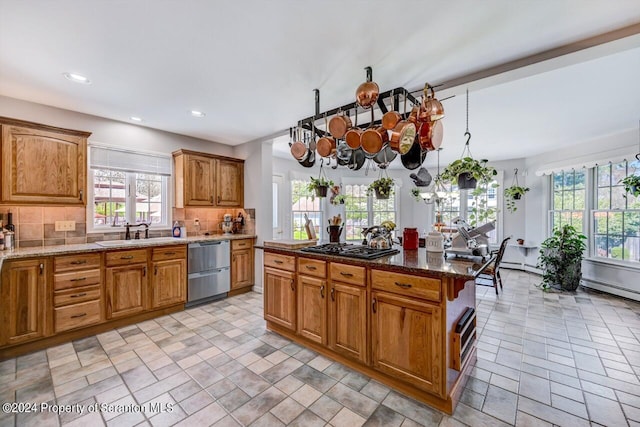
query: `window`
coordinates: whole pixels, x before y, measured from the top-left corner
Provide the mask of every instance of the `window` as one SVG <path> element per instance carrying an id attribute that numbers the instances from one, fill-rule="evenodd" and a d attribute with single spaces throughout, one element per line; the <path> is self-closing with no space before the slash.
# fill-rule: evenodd
<path id="1" fill-rule="evenodd" d="M 308 189 L 309 181 L 297 180 L 291 181 L 291 193 L 292 231 L 294 240 L 304 240 L 308 239 L 305 227 L 306 221 L 304 215 L 307 214 L 308 218 L 313 222 L 315 229 L 317 238 L 322 239 L 323 220 L 322 211 L 320 207 L 320 198 L 314 196 Z"/>
<path id="2" fill-rule="evenodd" d="M 552 173 L 552 204 L 550 214 L 550 231 L 565 224 L 571 225 L 580 231 L 584 231 L 584 214 L 586 207 L 586 174 L 584 170 L 576 171 L 575 170 L 567 172 Z"/>
<path id="3" fill-rule="evenodd" d="M 170 227 L 168 190 L 171 167 L 170 158 L 97 146 L 90 146 L 90 155 L 92 202 L 90 225 L 93 231 L 105 231 L 125 224 L 148 223 L 153 228 Z"/>
<path id="4" fill-rule="evenodd" d="M 629 175 L 640 174 L 640 161 L 629 162 L 623 161 L 618 163 L 611 163 L 594 168 L 595 175 L 594 179 L 595 185 L 594 208 L 592 212 L 593 236 L 593 256 L 621 260 L 640 261 L 640 202 L 639 198 L 625 192 L 624 186 L 619 182 Z"/>
<path id="5" fill-rule="evenodd" d="M 364 184 L 349 184 L 344 185 L 345 203 L 345 229 L 346 227 L 345 237 L 347 241 L 361 241 L 363 237 L 362 232 L 363 229 L 374 225 L 378 225 L 387 220 L 396 223 L 396 191 L 387 199 L 376 199 L 375 196 L 367 196 L 366 192 L 368 185 Z"/>

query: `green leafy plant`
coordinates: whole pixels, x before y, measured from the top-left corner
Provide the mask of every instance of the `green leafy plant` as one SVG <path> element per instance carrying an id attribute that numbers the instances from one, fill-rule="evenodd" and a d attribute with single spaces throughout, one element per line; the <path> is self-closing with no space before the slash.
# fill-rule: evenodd
<path id="1" fill-rule="evenodd" d="M 640 194 L 640 175 L 634 175 L 629 175 L 620 181 L 624 186 L 626 193 L 624 196 L 626 199 L 628 192 L 634 196 L 638 197 Z"/>
<path id="2" fill-rule="evenodd" d="M 571 225 L 566 224 L 561 227 L 554 229 L 553 234 L 542 242 L 537 264 L 537 268 L 543 269 L 543 281 L 541 285 L 543 290 L 548 290 L 553 287 L 558 287 L 563 290 L 568 290 L 572 291 L 576 289 L 580 283 L 581 277 L 581 264 L 586 246 L 586 236 L 579 232 Z"/>
<path id="3" fill-rule="evenodd" d="M 504 190 L 505 202 L 507 210 L 513 213 L 517 210 L 515 201 L 521 199 L 529 189 L 528 187 L 524 187 L 516 185 L 512 185 L 514 186 L 509 187 Z"/>
<path id="4" fill-rule="evenodd" d="M 464 173 L 468 173 L 473 178 L 480 182 L 490 182 L 497 173 L 497 171 L 492 167 L 487 165 L 488 160 L 484 159 L 478 161 L 470 157 L 464 157 L 454 161 L 445 167 L 441 175 L 442 180 L 453 182 L 457 180 L 458 176 Z"/>
<path id="5" fill-rule="evenodd" d="M 383 177 L 376 180 L 369 185 L 367 189 L 367 195 L 371 195 L 375 193 L 378 199 L 385 199 L 392 195 L 393 193 L 394 179 L 387 177 Z"/>
<path id="6" fill-rule="evenodd" d="M 414 199 L 418 202 L 422 202 L 423 200 L 423 199 L 420 194 L 420 189 L 416 187 L 415 187 L 411 189 L 411 194 Z"/>
<path id="7" fill-rule="evenodd" d="M 319 197 L 325 197 L 328 188 L 334 185 L 333 181 L 325 179 L 322 175 L 318 178 L 310 177 L 311 181 L 309 183 L 307 187 L 311 193 L 312 201 L 316 195 Z"/>
<path id="8" fill-rule="evenodd" d="M 471 204 L 469 211 L 469 224 L 475 227 L 480 225 L 488 220 L 495 220 L 496 218 L 497 209 L 493 207 L 488 207 L 488 188 L 497 188 L 499 184 L 495 183 L 488 184 L 490 183 L 483 181 L 471 192 L 472 197 Z"/>

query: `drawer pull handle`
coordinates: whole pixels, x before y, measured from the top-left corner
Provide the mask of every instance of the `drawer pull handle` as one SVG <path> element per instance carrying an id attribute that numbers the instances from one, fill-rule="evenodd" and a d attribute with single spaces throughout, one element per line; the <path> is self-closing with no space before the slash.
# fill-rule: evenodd
<path id="1" fill-rule="evenodd" d="M 80 313 L 82 314 L 74 315 L 70 316 L 70 318 L 78 318 L 83 317 L 87 315 L 87 313 Z"/>
<path id="2" fill-rule="evenodd" d="M 322 297 L 324 300 L 324 293 L 325 287 L 323 284 L 320 288 L 321 299 Z"/>
<path id="3" fill-rule="evenodd" d="M 341 275 L 345 277 L 353 277 L 353 274 L 352 273 L 340 272 Z"/>
<path id="4" fill-rule="evenodd" d="M 275 258 L 274 263 L 279 264 L 283 264 L 283 261 L 276 259 Z"/>
<path id="5" fill-rule="evenodd" d="M 403 288 L 407 289 L 412 287 L 412 285 L 411 284 L 395 282 L 395 285 L 400 287 Z"/>
<path id="6" fill-rule="evenodd" d="M 126 256 L 121 256 L 120 259 L 124 260 L 129 259 L 133 259 L 134 257 L 133 255 L 130 255 Z"/>
<path id="7" fill-rule="evenodd" d="M 78 261 L 74 261 L 70 262 L 71 265 L 75 265 L 86 264 L 87 262 L 87 260 L 76 260 Z"/>
<path id="8" fill-rule="evenodd" d="M 304 266 L 309 270 L 315 271 L 317 268 L 314 266 L 308 265 Z"/>
<path id="9" fill-rule="evenodd" d="M 78 278 L 70 279 L 71 283 L 72 282 L 82 281 L 87 279 L 87 277 L 80 277 L 82 278 Z"/>
<path id="10" fill-rule="evenodd" d="M 74 298 L 86 296 L 88 294 L 85 292 L 81 293 L 72 295 L 70 295 L 70 298 Z"/>
<path id="11" fill-rule="evenodd" d="M 163 254 L 168 255 L 174 255 L 177 253 L 175 252 L 166 252 Z"/>

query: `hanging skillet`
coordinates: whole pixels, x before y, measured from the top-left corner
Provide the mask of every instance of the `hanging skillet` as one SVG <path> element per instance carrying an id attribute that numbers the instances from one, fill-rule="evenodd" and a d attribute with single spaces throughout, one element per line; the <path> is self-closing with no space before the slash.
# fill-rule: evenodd
<path id="1" fill-rule="evenodd" d="M 351 159 L 350 160 L 348 165 L 347 165 L 349 169 L 357 171 L 357 170 L 361 169 L 364 164 L 366 159 L 365 156 L 364 152 L 361 147 L 357 149 L 352 151 Z"/>
<path id="2" fill-rule="evenodd" d="M 365 67 L 366 72 L 367 76 L 367 81 L 363 83 L 357 88 L 355 96 L 356 96 L 356 101 L 362 108 L 367 109 L 373 106 L 376 102 L 378 98 L 379 92 L 379 87 L 376 83 L 372 81 L 372 67 Z"/>
<path id="3" fill-rule="evenodd" d="M 405 154 L 401 156 L 401 161 L 403 165 L 406 169 L 413 170 L 419 168 L 422 164 L 426 158 L 427 152 L 426 150 L 422 150 L 419 143 L 415 142 L 414 143 L 409 151 Z"/>
<path id="4" fill-rule="evenodd" d="M 307 153 L 308 153 L 305 159 L 299 162 L 300 165 L 307 168 L 313 167 L 315 163 L 315 151 L 307 148 Z"/>

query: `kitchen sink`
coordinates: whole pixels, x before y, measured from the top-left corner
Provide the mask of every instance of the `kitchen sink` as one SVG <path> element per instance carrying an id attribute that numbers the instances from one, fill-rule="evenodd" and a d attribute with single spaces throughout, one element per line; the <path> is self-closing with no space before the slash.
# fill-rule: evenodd
<path id="1" fill-rule="evenodd" d="M 121 240 L 117 240 L 99 241 L 94 243 L 98 245 L 104 247 L 113 247 L 134 245 L 148 243 L 156 243 L 173 242 L 178 239 L 171 237 L 158 237 L 157 238 L 141 239 Z"/>

